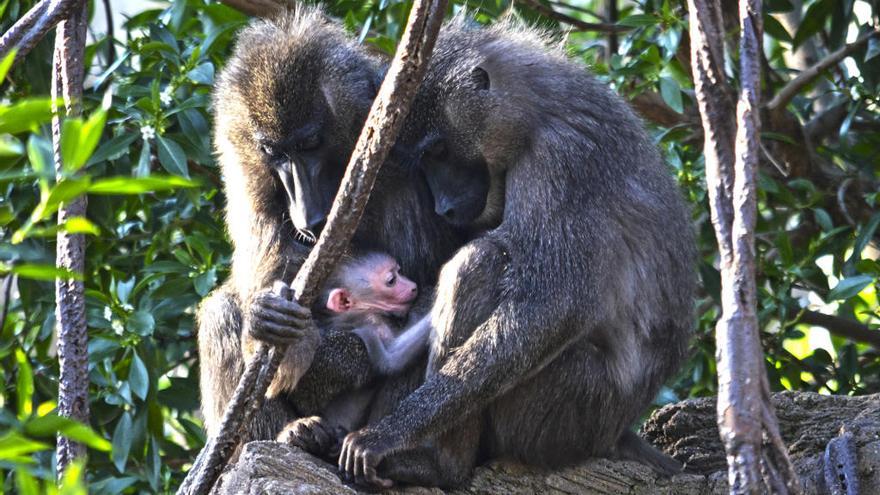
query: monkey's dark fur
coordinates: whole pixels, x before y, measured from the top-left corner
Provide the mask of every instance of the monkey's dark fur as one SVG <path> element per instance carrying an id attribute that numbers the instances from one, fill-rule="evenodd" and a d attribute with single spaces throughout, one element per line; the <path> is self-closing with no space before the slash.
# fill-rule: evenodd
<path id="1" fill-rule="evenodd" d="M 337 394 L 362 386 L 373 378 L 365 348 L 358 337 L 347 332 L 327 332 L 318 342 L 301 331 L 311 325 L 307 310 L 272 295 L 270 289 L 275 279 L 291 280 L 310 249 L 307 240 L 326 215 L 381 78 L 379 61 L 369 56 L 337 25 L 316 8 L 302 7 L 270 21 L 256 21 L 240 33 L 235 52 L 220 75 L 214 95 L 216 123 L 215 144 L 223 174 L 227 202 L 226 219 L 234 250 L 231 277 L 202 303 L 198 313 L 202 408 L 209 434 L 216 433 L 225 408 L 243 370 L 245 357 L 256 339 L 293 343 L 270 390 L 273 399 L 266 402 L 245 439 L 273 439 L 289 420 L 315 413 Z M 379 177 L 354 244 L 359 247 L 382 250 L 393 256 L 420 286 L 433 286 L 439 266 L 462 244 L 460 235 L 433 213 L 426 187 L 419 188 L 407 172 L 387 163 Z"/>
<path id="2" fill-rule="evenodd" d="M 476 462 L 485 458 L 510 458 L 544 466 L 562 466 L 594 455 L 640 459 L 665 472 L 675 471 L 676 465 L 628 430 L 684 358 L 692 329 L 692 305 L 695 286 L 695 249 L 688 211 L 655 146 L 630 108 L 614 93 L 535 31 L 506 21 L 485 29 L 470 28 L 460 19 L 444 26 L 400 145 L 426 176 L 438 212 L 455 224 L 484 227 L 486 231 L 460 250 L 442 269 L 432 314 L 434 329 L 426 381 L 386 417 L 346 438 L 339 464 L 353 478 L 372 484 L 383 482 L 377 475 L 399 482 L 450 487 L 466 480 Z"/>

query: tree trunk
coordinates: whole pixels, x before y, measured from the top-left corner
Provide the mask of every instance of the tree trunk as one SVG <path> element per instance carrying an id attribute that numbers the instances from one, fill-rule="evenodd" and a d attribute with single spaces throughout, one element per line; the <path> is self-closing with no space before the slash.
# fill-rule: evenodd
<path id="1" fill-rule="evenodd" d="M 89 387 L 87 346 L 88 342 L 85 308 L 84 283 L 81 278 L 84 272 L 85 248 L 85 235 L 59 232 L 57 236 L 56 266 L 78 275 L 80 279 L 56 279 L 56 320 L 58 331 L 58 353 L 60 369 L 58 405 L 59 414 L 87 424 L 89 423 L 88 385 Z M 53 61 L 54 73 L 53 98 L 63 98 L 64 109 L 53 107 L 52 133 L 56 174 L 60 181 L 63 168 L 60 145 L 62 117 L 79 117 L 82 112 L 82 95 L 84 72 L 84 52 L 86 39 L 87 13 L 84 2 L 79 2 L 73 8 L 70 18 L 60 23 L 57 28 Z M 57 443 L 57 474 L 60 481 L 66 468 L 74 459 L 84 457 L 86 453 L 85 446 L 59 435 Z M 83 195 L 61 206 L 58 212 L 59 225 L 73 217 L 84 217 L 86 213 L 87 197 Z"/>

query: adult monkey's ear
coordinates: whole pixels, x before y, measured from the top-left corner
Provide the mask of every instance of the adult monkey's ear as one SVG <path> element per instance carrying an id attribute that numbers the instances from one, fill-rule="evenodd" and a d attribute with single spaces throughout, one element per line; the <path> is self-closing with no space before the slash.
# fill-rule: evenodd
<path id="1" fill-rule="evenodd" d="M 349 292 L 348 290 L 341 288 L 334 288 L 329 293 L 327 303 L 327 309 L 335 313 L 343 313 L 348 311 L 352 308 L 352 303 Z"/>
<path id="2" fill-rule="evenodd" d="M 478 66 L 473 68 L 470 74 L 470 82 L 472 83 L 475 90 L 482 91 L 489 90 L 491 83 L 488 71 L 482 67 Z"/>

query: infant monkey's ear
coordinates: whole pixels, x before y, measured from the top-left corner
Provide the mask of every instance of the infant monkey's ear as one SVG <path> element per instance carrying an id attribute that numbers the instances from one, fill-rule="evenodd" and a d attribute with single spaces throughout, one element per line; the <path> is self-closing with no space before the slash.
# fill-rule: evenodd
<path id="1" fill-rule="evenodd" d="M 326 305 L 327 309 L 335 313 L 342 313 L 350 310 L 352 306 L 352 301 L 349 293 L 346 289 L 340 288 L 335 288 L 329 292 Z"/>

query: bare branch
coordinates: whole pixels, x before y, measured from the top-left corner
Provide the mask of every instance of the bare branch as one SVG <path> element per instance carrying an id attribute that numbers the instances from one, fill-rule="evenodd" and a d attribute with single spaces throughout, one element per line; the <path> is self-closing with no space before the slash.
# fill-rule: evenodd
<path id="1" fill-rule="evenodd" d="M 84 284 L 82 280 L 70 279 L 56 279 L 56 318 L 58 326 L 58 356 L 60 369 L 58 406 L 60 415 L 88 424 L 89 414 L 88 391 L 88 339 L 85 309 Z M 54 74 L 52 134 L 56 174 L 61 180 L 63 169 L 61 154 L 61 133 L 62 117 L 76 117 L 82 114 L 82 94 L 85 71 L 84 62 L 87 22 L 87 12 L 85 0 L 69 2 L 70 17 L 57 26 L 53 59 Z M 56 266 L 83 275 L 85 262 L 85 238 L 83 234 L 75 234 L 59 231 L 57 237 Z M 82 445 L 59 434 L 57 442 L 57 473 L 60 481 L 67 466 L 77 458 L 85 456 L 87 449 Z M 82 195 L 64 204 L 58 211 L 58 224 L 63 224 L 72 217 L 85 217 L 87 197 Z M 65 109 L 56 108 L 58 97 L 63 97 Z"/>
<path id="2" fill-rule="evenodd" d="M 878 31 L 872 31 L 861 36 L 855 41 L 842 47 L 824 58 L 812 66 L 804 70 L 796 77 L 787 83 L 765 106 L 772 111 L 786 106 L 797 94 L 818 77 L 827 69 L 835 65 L 860 48 L 871 38 L 880 34 Z"/>
<path id="3" fill-rule="evenodd" d="M 723 262 L 732 263 L 731 224 L 733 220 L 732 196 L 733 192 L 733 164 L 735 133 L 734 122 L 729 118 L 735 113 L 730 89 L 723 74 L 723 41 L 721 31 L 720 7 L 715 0 L 688 0 L 690 20 L 691 60 L 697 102 L 704 130 L 704 149 L 708 189 L 713 223 L 718 239 L 719 249 Z"/>
<path id="4" fill-rule="evenodd" d="M 822 327 L 831 333 L 855 341 L 867 343 L 879 349 L 880 349 L 880 330 L 873 330 L 867 326 L 856 321 L 833 315 L 829 315 L 811 310 L 804 310 L 798 317 L 795 322 L 797 324 L 804 324 Z"/>
<path id="5" fill-rule="evenodd" d="M 641 117 L 649 121 L 664 127 L 673 127 L 678 125 L 695 123 L 686 116 L 679 113 L 668 105 L 665 102 L 659 94 L 652 92 L 642 92 L 629 100 L 631 105 Z"/>
<path id="6" fill-rule="evenodd" d="M 306 307 L 311 306 L 324 279 L 328 276 L 354 232 L 362 214 L 380 166 L 385 160 L 402 126 L 425 72 L 447 5 L 447 0 L 419 0 L 413 5 L 405 32 L 356 145 L 338 193 L 331 209 L 326 227 L 291 285 L 298 303 Z M 204 494 L 210 490 L 239 440 L 242 428 L 262 402 L 286 349 L 261 345 L 249 363 L 225 413 L 218 434 L 209 441 L 178 493 Z"/>
<path id="7" fill-rule="evenodd" d="M 248 15 L 260 17 L 267 17 L 276 13 L 281 9 L 293 7 L 294 3 L 292 0 L 221 0 L 221 3 L 225 4 Z"/>
<path id="8" fill-rule="evenodd" d="M 0 39 L 0 59 L 4 58 L 13 48 L 18 50 L 15 57 L 15 63 L 20 62 L 36 45 L 47 33 L 70 14 L 72 9 L 80 4 L 78 0 L 42 0 L 13 25 Z"/>
<path id="9" fill-rule="evenodd" d="M 543 4 L 538 0 L 517 0 L 517 3 L 527 6 L 536 11 L 544 16 L 562 23 L 567 24 L 573 27 L 578 31 L 591 31 L 609 33 L 625 32 L 632 28 L 609 23 L 595 23 L 587 22 L 557 11 Z"/>

